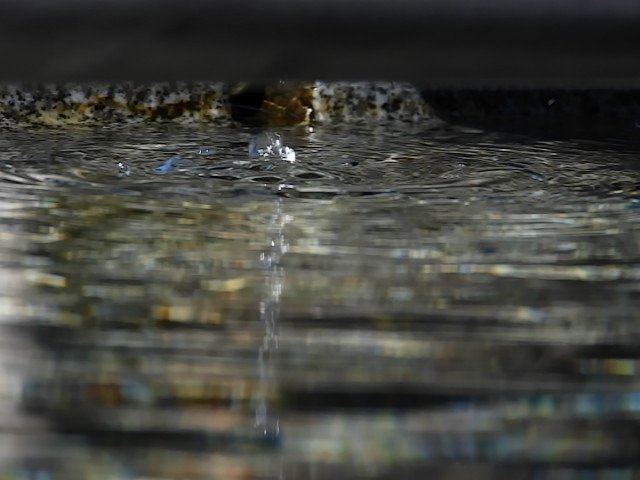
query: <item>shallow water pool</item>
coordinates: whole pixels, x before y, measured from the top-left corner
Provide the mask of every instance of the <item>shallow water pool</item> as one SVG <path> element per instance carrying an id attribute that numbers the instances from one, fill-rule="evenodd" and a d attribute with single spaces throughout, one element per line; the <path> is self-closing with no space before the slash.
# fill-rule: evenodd
<path id="1" fill-rule="evenodd" d="M 344 125 L 257 132 L 239 126 L 136 125 L 132 127 L 43 129 L 10 127 L 0 134 L 0 410 L 1 478 L 87 478 L 276 479 L 469 477 L 578 478 L 595 473 L 604 478 L 630 478 L 639 453 L 640 383 L 640 167 L 638 151 L 622 144 L 538 140 L 448 127 Z M 276 137 L 295 153 L 295 160 L 255 149 Z"/>

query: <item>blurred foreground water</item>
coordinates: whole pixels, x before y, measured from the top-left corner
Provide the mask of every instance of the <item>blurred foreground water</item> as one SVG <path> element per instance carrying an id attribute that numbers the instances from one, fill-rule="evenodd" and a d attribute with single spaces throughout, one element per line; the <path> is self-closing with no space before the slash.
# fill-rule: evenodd
<path id="1" fill-rule="evenodd" d="M 640 449 L 640 153 L 624 145 L 532 140 L 444 127 L 393 126 L 325 126 L 313 132 L 293 129 L 255 135 L 244 128 L 166 125 L 88 129 L 4 129 L 0 137 L 0 479 L 243 479 L 408 478 L 633 478 Z M 275 138 L 281 139 L 275 156 L 267 146 Z"/>

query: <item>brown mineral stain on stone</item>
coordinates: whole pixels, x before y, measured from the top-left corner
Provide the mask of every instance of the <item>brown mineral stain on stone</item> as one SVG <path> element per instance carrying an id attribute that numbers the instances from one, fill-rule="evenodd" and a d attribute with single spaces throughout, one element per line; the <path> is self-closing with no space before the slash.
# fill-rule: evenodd
<path id="1" fill-rule="evenodd" d="M 263 109 L 265 118 L 265 123 L 271 126 L 291 126 L 311 123 L 312 119 L 313 109 L 312 103 L 313 95 L 313 84 L 309 83 L 280 83 L 266 87 Z"/>

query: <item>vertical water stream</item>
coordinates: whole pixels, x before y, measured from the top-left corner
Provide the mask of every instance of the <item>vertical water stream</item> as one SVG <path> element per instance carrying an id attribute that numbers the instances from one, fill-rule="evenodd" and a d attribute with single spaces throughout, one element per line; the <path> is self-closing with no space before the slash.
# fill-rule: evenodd
<path id="1" fill-rule="evenodd" d="M 280 309 L 280 298 L 282 294 L 284 278 L 284 271 L 280 263 L 281 257 L 286 253 L 287 245 L 284 229 L 290 218 L 284 214 L 281 200 L 277 200 L 273 204 L 274 209 L 267 230 L 267 244 L 265 251 L 261 253 L 261 260 L 265 269 L 265 294 L 259 305 L 260 320 L 264 327 L 264 338 L 258 352 L 259 397 L 257 401 L 256 414 L 256 428 L 261 429 L 264 435 L 276 437 L 280 434 L 280 422 L 278 414 L 268 402 L 275 382 L 276 371 L 274 363 L 274 357 L 278 349 L 278 320 Z"/>

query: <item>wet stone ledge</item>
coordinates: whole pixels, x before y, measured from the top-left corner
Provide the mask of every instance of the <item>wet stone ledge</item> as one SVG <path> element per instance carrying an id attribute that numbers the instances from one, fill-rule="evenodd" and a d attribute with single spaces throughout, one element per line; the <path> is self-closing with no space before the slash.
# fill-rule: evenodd
<path id="1" fill-rule="evenodd" d="M 115 84 L 76 84 L 25 86 L 21 85 L 0 85 L 0 118 L 5 122 L 56 126 L 87 124 L 157 121 L 197 122 L 222 122 L 231 120 L 235 112 L 233 101 L 252 89 L 259 91 L 245 107 L 245 113 L 268 125 L 291 125 L 337 121 L 420 121 L 430 117 L 429 110 L 416 88 L 407 83 L 389 82 L 283 82 L 255 87 L 243 83 L 231 84 L 216 82 L 168 83 L 140 84 L 129 83 Z"/>

